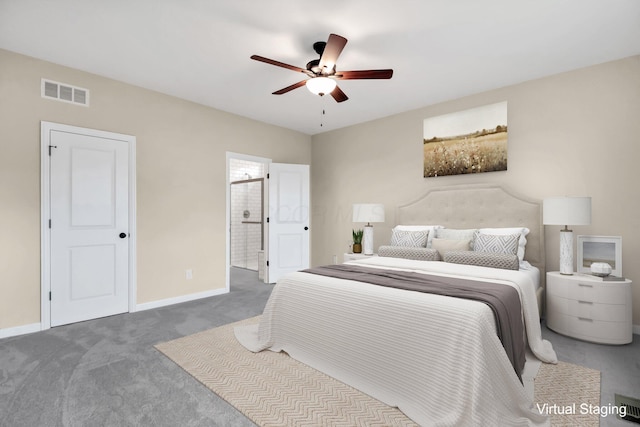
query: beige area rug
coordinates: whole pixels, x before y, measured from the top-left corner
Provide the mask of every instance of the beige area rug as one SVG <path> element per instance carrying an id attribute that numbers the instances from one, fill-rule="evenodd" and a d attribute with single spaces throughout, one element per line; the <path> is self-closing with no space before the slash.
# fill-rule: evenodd
<path id="1" fill-rule="evenodd" d="M 564 362 L 560 362 L 556 365 L 542 364 L 534 383 L 534 402 L 541 408 L 546 402 L 550 408 L 542 412 L 551 414 L 551 425 L 567 427 L 584 426 L 600 426 L 600 417 L 598 413 L 594 413 L 593 408 L 600 407 L 600 372 L 595 370 Z"/>
<path id="2" fill-rule="evenodd" d="M 259 426 L 413 426 L 417 425 L 396 408 L 390 407 L 367 395 L 291 358 L 287 354 L 268 351 L 253 354 L 236 341 L 233 331 L 235 326 L 259 322 L 259 316 L 156 345 L 156 348 L 210 389 L 232 405 Z M 600 372 L 566 363 L 555 365 L 543 364 L 535 382 L 535 400 L 541 407 L 546 403 L 557 406 L 549 408 L 553 426 L 599 426 L 599 416 L 594 414 L 580 415 L 580 405 L 584 403 L 598 406 L 600 399 Z M 577 415 L 562 415 L 563 408 L 575 404 Z"/>

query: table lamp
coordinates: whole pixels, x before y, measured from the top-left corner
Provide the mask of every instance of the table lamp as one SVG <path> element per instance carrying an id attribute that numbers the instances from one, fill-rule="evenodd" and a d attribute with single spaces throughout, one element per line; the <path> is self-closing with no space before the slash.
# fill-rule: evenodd
<path id="1" fill-rule="evenodd" d="M 544 199 L 543 204 L 543 223 L 546 225 L 565 225 L 564 229 L 561 229 L 560 238 L 560 273 L 566 275 L 573 275 L 573 232 L 567 227 L 570 225 L 589 225 L 591 222 L 591 197 L 555 197 Z"/>
<path id="2" fill-rule="evenodd" d="M 363 255 L 373 255 L 373 227 L 370 223 L 381 222 L 385 222 L 385 212 L 383 204 L 353 204 L 353 222 L 364 222 L 368 223 L 364 226 L 363 241 Z"/>

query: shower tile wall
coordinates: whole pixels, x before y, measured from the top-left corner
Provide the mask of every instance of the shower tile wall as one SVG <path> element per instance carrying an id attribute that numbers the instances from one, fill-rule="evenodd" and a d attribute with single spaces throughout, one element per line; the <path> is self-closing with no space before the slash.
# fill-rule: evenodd
<path id="1" fill-rule="evenodd" d="M 264 164 L 250 161 L 235 159 L 231 158 L 230 161 L 230 182 L 239 181 L 247 179 L 247 174 L 254 178 L 259 178 L 264 177 Z"/>
<path id="2" fill-rule="evenodd" d="M 262 237 L 260 224 L 247 224 L 242 221 L 261 221 L 262 198 L 260 181 L 231 185 L 231 265 L 258 271 L 258 253 L 261 249 Z M 233 182 L 264 177 L 264 165 L 260 163 L 235 159 L 230 159 L 230 181 Z M 244 217 L 244 211 L 249 211 L 249 218 Z"/>

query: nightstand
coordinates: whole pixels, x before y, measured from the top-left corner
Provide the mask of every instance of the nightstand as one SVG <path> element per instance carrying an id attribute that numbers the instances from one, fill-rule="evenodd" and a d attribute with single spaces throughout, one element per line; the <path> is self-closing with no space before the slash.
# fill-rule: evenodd
<path id="1" fill-rule="evenodd" d="M 343 256 L 343 262 L 346 262 L 355 260 L 368 258 L 378 256 L 377 254 L 369 255 L 365 255 L 361 253 L 344 253 Z"/>
<path id="2" fill-rule="evenodd" d="M 584 274 L 562 275 L 558 272 L 548 272 L 546 283 L 547 304 L 546 302 L 547 324 L 549 328 L 561 334 L 591 342 L 609 344 L 626 344 L 632 342 L 632 303 L 631 280 L 617 281 L 605 281 L 601 278 Z"/>

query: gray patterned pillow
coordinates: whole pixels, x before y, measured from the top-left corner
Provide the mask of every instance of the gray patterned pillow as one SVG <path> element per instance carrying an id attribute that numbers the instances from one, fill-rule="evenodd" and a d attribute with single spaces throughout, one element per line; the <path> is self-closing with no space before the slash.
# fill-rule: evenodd
<path id="1" fill-rule="evenodd" d="M 444 259 L 445 262 L 460 264 L 479 266 L 511 270 L 519 270 L 519 260 L 517 254 L 492 253 L 473 251 L 450 251 L 445 254 Z"/>
<path id="2" fill-rule="evenodd" d="M 378 249 L 378 255 L 382 257 L 389 257 L 411 259 L 416 260 L 435 261 L 439 261 L 440 258 L 437 250 L 429 248 L 417 247 L 387 246 L 380 246 Z"/>
<path id="3" fill-rule="evenodd" d="M 391 239 L 391 246 L 408 247 L 426 247 L 429 231 L 408 231 L 393 229 Z"/>
<path id="4" fill-rule="evenodd" d="M 520 238 L 520 234 L 504 235 L 494 235 L 475 232 L 473 251 L 517 255 L 518 251 L 518 243 Z"/>

